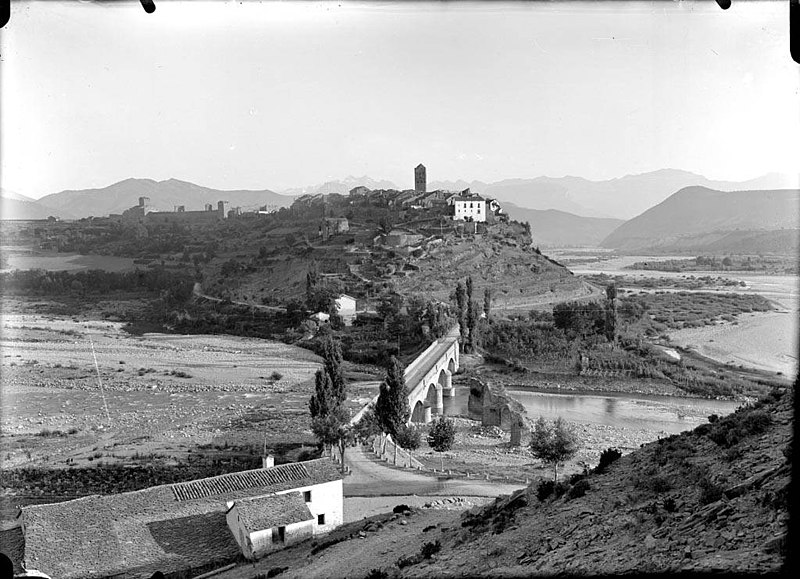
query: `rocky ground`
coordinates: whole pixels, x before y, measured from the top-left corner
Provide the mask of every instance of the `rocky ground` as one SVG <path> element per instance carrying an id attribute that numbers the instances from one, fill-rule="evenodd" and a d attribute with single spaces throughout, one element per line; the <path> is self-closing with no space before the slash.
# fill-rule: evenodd
<path id="1" fill-rule="evenodd" d="M 219 576 L 228 578 L 263 577 L 280 571 L 284 577 L 525 577 L 541 574 L 611 574 L 649 572 L 773 573 L 782 570 L 789 548 L 787 540 L 790 472 L 789 449 L 793 426 L 793 393 L 789 392 L 754 411 L 769 415 L 768 426 L 750 410 L 738 413 L 714 431 L 714 424 L 650 444 L 616 461 L 602 474 L 593 474 L 567 487 L 563 495 L 539 501 L 535 485 L 483 507 L 475 507 L 460 516 L 424 508 L 415 508 L 402 515 L 388 514 L 344 527 L 325 541 L 296 547 Z M 712 440 L 716 433 L 733 431 L 741 427 L 739 442 L 718 444 Z"/>

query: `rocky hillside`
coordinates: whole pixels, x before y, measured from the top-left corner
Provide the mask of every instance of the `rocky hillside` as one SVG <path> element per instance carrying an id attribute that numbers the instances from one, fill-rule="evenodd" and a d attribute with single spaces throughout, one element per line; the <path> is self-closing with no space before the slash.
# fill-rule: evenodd
<path id="1" fill-rule="evenodd" d="M 505 226 L 497 224 L 483 235 L 469 235 L 462 237 L 451 237 L 442 245 L 431 247 L 421 258 L 413 260 L 414 270 L 407 275 L 394 280 L 395 286 L 401 293 L 429 296 L 446 301 L 459 282 L 472 275 L 476 293 L 473 297 L 482 304 L 484 288 L 491 288 L 493 308 L 498 309 L 530 308 L 540 304 L 579 298 L 591 294 L 591 288 L 562 266 L 531 248 L 529 236 L 516 230 L 522 228 L 515 224 Z"/>
<path id="2" fill-rule="evenodd" d="M 686 433 L 656 441 L 612 463 L 603 473 L 592 473 L 561 488 L 541 500 L 537 496 L 537 485 L 463 516 L 459 525 L 438 533 L 429 533 L 428 541 L 438 540 L 441 548 L 434 556 L 399 570 L 401 576 L 415 577 L 470 576 L 527 576 L 535 574 L 612 574 L 633 572 L 728 571 L 764 573 L 780 570 L 788 549 L 787 536 L 794 396 L 791 390 L 782 394 L 776 391 L 764 401 Z"/>
<path id="3" fill-rule="evenodd" d="M 279 207 L 289 206 L 294 198 L 266 190 L 217 190 L 174 179 L 160 181 L 132 178 L 99 189 L 69 190 L 45 196 L 39 202 L 57 211 L 68 212 L 75 217 L 101 216 L 122 212 L 138 203 L 138 197 L 148 197 L 150 206 L 159 211 L 173 211 L 176 206 L 184 205 L 187 211 L 202 210 L 207 202 L 215 206 L 221 200 L 229 202 L 228 207 L 241 207 L 245 209 L 252 210 L 264 205 Z"/>
<path id="4" fill-rule="evenodd" d="M 758 243 L 766 248 L 774 245 L 779 250 L 783 244 L 793 248 L 797 243 L 788 243 L 792 238 L 796 241 L 800 218 L 797 211 L 800 206 L 800 190 L 771 190 L 724 192 L 700 187 L 689 187 L 679 191 L 661 203 L 622 225 L 603 240 L 600 246 L 625 252 L 646 251 L 732 251 L 728 246 L 746 246 L 749 238 L 759 239 Z"/>

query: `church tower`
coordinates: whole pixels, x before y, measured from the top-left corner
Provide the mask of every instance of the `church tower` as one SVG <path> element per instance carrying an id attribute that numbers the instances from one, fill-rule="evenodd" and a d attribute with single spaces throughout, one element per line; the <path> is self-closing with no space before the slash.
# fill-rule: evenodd
<path id="1" fill-rule="evenodd" d="M 420 164 L 415 168 L 415 191 L 421 193 L 425 193 L 427 188 L 426 181 L 426 169 L 424 165 Z"/>

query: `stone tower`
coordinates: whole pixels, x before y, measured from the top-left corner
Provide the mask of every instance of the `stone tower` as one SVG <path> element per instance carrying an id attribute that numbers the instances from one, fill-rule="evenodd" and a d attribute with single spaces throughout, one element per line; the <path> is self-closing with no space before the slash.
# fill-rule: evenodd
<path id="1" fill-rule="evenodd" d="M 426 169 L 424 165 L 420 164 L 415 168 L 415 191 L 422 193 L 426 192 Z"/>

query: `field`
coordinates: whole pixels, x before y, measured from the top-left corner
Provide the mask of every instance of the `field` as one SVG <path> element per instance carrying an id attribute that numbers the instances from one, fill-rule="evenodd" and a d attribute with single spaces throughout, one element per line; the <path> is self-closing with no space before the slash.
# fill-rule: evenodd
<path id="1" fill-rule="evenodd" d="M 88 467 L 150 466 L 157 469 L 142 480 L 144 485 L 165 482 L 170 467 L 194 466 L 183 475 L 191 478 L 220 469 L 240 470 L 259 457 L 264 445 L 281 460 L 296 459 L 301 452 L 315 453 L 315 441 L 309 427 L 307 404 L 320 358 L 306 350 L 265 340 L 227 336 L 148 334 L 133 336 L 122 330 L 123 323 L 31 313 L 5 313 L 2 322 L 2 433 L 0 451 L 4 471 L 31 468 L 79 470 Z M 374 394 L 377 377 L 346 363 L 346 374 L 350 380 L 348 405 L 358 409 Z M 111 492 L 117 489 L 85 481 L 86 492 Z M 36 485 L 27 493 L 36 496 L 54 493 L 44 485 Z M 14 497 L 4 497 L 4 519 L 13 514 L 8 507 Z M 4 475 L 3 486 L 9 486 L 10 477 Z"/>
<path id="2" fill-rule="evenodd" d="M 93 269 L 99 269 L 110 272 L 128 271 L 136 268 L 131 258 L 97 255 L 68 254 L 52 252 L 53 253 L 23 253 L 7 255 L 5 267 L 22 270 L 33 269 L 42 269 L 50 271 L 75 271 Z"/>

